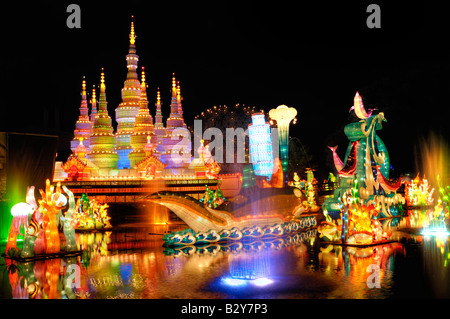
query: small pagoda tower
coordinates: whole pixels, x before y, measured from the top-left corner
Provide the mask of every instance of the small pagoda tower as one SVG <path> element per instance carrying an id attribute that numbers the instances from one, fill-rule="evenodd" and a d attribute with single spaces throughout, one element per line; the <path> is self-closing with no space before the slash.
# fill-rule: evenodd
<path id="1" fill-rule="evenodd" d="M 80 138 L 79 143 L 74 153 L 70 155 L 67 161 L 61 167 L 67 175 L 67 179 L 75 181 L 79 179 L 88 179 L 91 175 L 92 171 L 98 171 L 98 167 L 91 161 L 85 157 L 86 153 L 86 148 L 83 143 L 83 138 Z"/>
<path id="2" fill-rule="evenodd" d="M 72 152 L 75 152 L 81 138 L 83 138 L 85 148 L 88 154 L 91 148 L 89 148 L 90 142 L 89 138 L 92 133 L 92 123 L 89 117 L 89 110 L 86 95 L 87 97 L 86 90 L 86 81 L 83 75 L 81 97 L 80 114 L 78 120 L 76 121 L 74 133 L 74 138 L 71 142 L 71 148 Z"/>
<path id="3" fill-rule="evenodd" d="M 137 70 L 139 57 L 136 53 L 135 41 L 136 37 L 134 29 L 134 22 L 132 19 L 131 26 L 129 52 L 126 57 L 128 73 L 121 92 L 122 101 L 116 109 L 116 120 L 118 124 L 116 135 L 116 151 L 119 155 L 118 169 L 130 168 L 130 161 L 128 157 L 129 154 L 132 150 L 130 140 L 134 130 L 135 119 L 138 114 L 140 107 L 141 87 L 136 70 Z"/>
<path id="4" fill-rule="evenodd" d="M 136 166 L 138 173 L 141 178 L 152 179 L 160 177 L 162 172 L 166 165 L 160 161 L 158 152 L 155 150 L 154 145 L 151 141 L 151 137 L 149 134 L 147 137 L 147 143 L 144 148 L 145 158 L 136 164 Z"/>
<path id="5" fill-rule="evenodd" d="M 191 160 L 191 150 L 190 133 L 187 129 L 183 118 L 179 115 L 180 109 L 182 112 L 181 98 L 175 77 L 173 73 L 172 84 L 172 93 L 171 112 L 169 117 L 166 122 L 166 134 L 162 140 L 161 157 L 161 161 L 167 165 L 167 168 L 172 169 L 172 173 L 178 174 L 183 173 L 181 168 L 187 168 L 189 163 Z"/>
<path id="6" fill-rule="evenodd" d="M 128 155 L 130 162 L 130 168 L 134 168 L 136 164 L 145 158 L 146 156 L 144 149 L 147 143 L 147 137 L 150 137 L 150 143 L 156 146 L 157 144 L 157 137 L 153 131 L 154 130 L 153 119 L 149 111 L 148 106 L 148 102 L 146 90 L 145 73 L 144 67 L 142 67 L 141 85 L 141 89 L 140 108 L 138 114 L 136 118 L 134 127 L 134 131 L 130 139 L 130 143 L 133 149 L 133 151 Z"/>
<path id="7" fill-rule="evenodd" d="M 103 67 L 102 67 L 99 102 L 99 108 L 93 127 L 93 133 L 91 137 L 91 150 L 90 157 L 96 166 L 100 169 L 112 169 L 117 168 L 117 164 L 119 157 L 115 150 L 115 137 L 113 133 L 112 121 L 107 109 L 106 90 Z M 99 172 L 101 175 L 110 173 L 103 172 Z"/>
<path id="8" fill-rule="evenodd" d="M 157 89 L 157 100 L 155 106 L 156 106 L 155 121 L 154 128 L 154 132 L 157 137 L 157 143 L 159 144 L 161 143 L 163 138 L 166 134 L 166 132 L 163 123 L 163 118 L 161 108 L 161 99 L 159 87 Z"/>

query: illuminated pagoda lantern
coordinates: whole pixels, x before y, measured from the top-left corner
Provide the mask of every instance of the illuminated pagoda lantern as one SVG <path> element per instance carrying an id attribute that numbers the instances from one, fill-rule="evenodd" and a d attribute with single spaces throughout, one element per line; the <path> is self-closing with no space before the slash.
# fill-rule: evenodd
<path id="1" fill-rule="evenodd" d="M 93 162 L 86 158 L 86 154 L 87 150 L 84 144 L 83 138 L 80 138 L 79 144 L 74 152 L 62 166 L 62 168 L 67 175 L 67 177 L 71 180 L 85 179 L 89 177 L 92 170 L 97 170 L 98 168 Z"/>
<path id="2" fill-rule="evenodd" d="M 141 85 L 138 79 L 137 70 L 139 57 L 136 53 L 135 40 L 136 36 L 134 30 L 134 23 L 132 20 L 131 27 L 129 53 L 126 57 L 128 73 L 121 92 L 122 101 L 116 109 L 116 120 L 118 124 L 116 135 L 116 151 L 119 156 L 118 169 L 130 168 L 130 161 L 128 157 L 129 154 L 132 150 L 130 140 L 134 130 L 135 119 L 138 114 L 140 106 L 141 90 Z"/>
<path id="3" fill-rule="evenodd" d="M 158 86 L 157 93 L 157 101 L 155 105 L 156 107 L 155 119 L 154 128 L 154 132 L 157 137 L 157 141 L 159 145 L 161 143 L 163 138 L 166 134 L 166 132 L 163 123 L 163 118 L 161 110 L 161 99 L 159 87 Z"/>
<path id="4" fill-rule="evenodd" d="M 211 153 L 209 150 L 208 145 L 204 146 L 204 139 L 200 140 L 200 145 L 197 149 L 198 154 L 198 158 L 194 158 L 189 165 L 189 168 L 194 170 L 197 177 L 205 177 L 208 170 L 208 165 L 212 163 L 213 161 Z"/>
<path id="5" fill-rule="evenodd" d="M 265 122 L 265 115 L 262 113 L 254 113 L 252 116 L 252 123 L 248 127 L 249 136 L 250 154 L 251 160 L 254 170 L 255 176 L 266 176 L 270 180 L 273 170 L 274 165 L 271 134 L 270 125 Z"/>
<path id="6" fill-rule="evenodd" d="M 166 165 L 160 161 L 157 152 L 154 147 L 154 145 L 151 141 L 151 136 L 147 134 L 147 143 L 144 148 L 145 158 L 136 164 L 137 172 L 138 170 L 140 178 L 152 179 L 160 177 L 162 172 Z"/>
<path id="7" fill-rule="evenodd" d="M 157 145 L 157 136 L 153 132 L 154 127 L 153 123 L 153 119 L 149 112 L 147 96 L 146 89 L 145 74 L 144 67 L 142 67 L 141 89 L 140 108 L 137 116 L 135 121 L 134 130 L 133 134 L 131 136 L 130 141 L 133 151 L 129 154 L 130 166 L 133 169 L 137 163 L 143 160 L 146 156 L 144 148 L 146 147 L 147 141 L 147 137 L 150 137 L 150 143 L 156 145 Z"/>
<path id="8" fill-rule="evenodd" d="M 191 152 L 190 133 L 187 129 L 183 118 L 179 115 L 179 111 L 181 108 L 181 98 L 179 98 L 175 75 L 173 75 L 172 82 L 172 95 L 171 110 L 169 118 L 166 121 L 166 134 L 162 140 L 161 145 L 158 150 L 161 149 L 161 161 L 167 165 L 166 169 L 170 169 L 172 171 L 167 171 L 168 174 L 183 174 L 187 168 L 191 158 Z"/>
<path id="9" fill-rule="evenodd" d="M 86 95 L 87 97 L 86 90 L 86 81 L 83 76 L 81 97 L 80 114 L 78 120 L 76 121 L 74 133 L 74 138 L 71 142 L 71 149 L 74 153 L 78 145 L 81 138 L 83 138 L 84 142 L 84 146 L 89 154 L 89 139 L 92 132 L 92 123 L 89 117 L 89 110 Z"/>
<path id="10" fill-rule="evenodd" d="M 90 157 L 94 163 L 99 169 L 99 174 L 106 176 L 110 175 L 110 169 L 116 169 L 119 157 L 115 150 L 115 144 L 116 140 L 113 132 L 112 121 L 107 109 L 106 90 L 104 75 L 103 69 L 102 68 L 99 101 L 99 108 L 93 127 L 93 133 L 91 137 L 91 150 Z"/>

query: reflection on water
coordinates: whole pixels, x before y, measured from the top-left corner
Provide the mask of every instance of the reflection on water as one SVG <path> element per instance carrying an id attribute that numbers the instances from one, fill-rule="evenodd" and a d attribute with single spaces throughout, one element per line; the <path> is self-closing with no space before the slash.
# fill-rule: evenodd
<path id="1" fill-rule="evenodd" d="M 428 279 L 430 283 L 434 296 L 439 298 L 443 297 L 448 298 L 450 295 L 450 271 L 448 265 L 450 257 L 449 247 L 450 241 L 449 236 L 425 236 L 423 243 L 423 250 L 424 272 L 428 275 Z"/>
<path id="2" fill-rule="evenodd" d="M 346 247 L 329 245 L 325 248 L 321 248 L 319 255 L 319 259 L 321 263 L 321 270 L 326 277 L 339 283 L 336 289 L 327 298 L 380 298 L 391 297 L 392 277 L 394 270 L 394 259 L 396 254 L 405 254 L 403 247 L 400 243 L 387 244 L 364 248 Z M 379 274 L 379 278 L 368 278 L 373 274 Z M 374 285 L 374 288 L 368 287 L 368 281 Z M 375 284 L 378 279 L 380 288 L 376 288 Z"/>
<path id="3" fill-rule="evenodd" d="M 163 248 L 162 234 L 169 230 L 169 225 L 91 233 L 77 233 L 77 247 L 83 250 L 83 254 L 77 257 L 42 260 L 24 263 L 12 262 L 7 259 L 0 258 L 0 298 L 32 298 L 36 299 L 55 298 L 122 298 L 272 298 L 359 298 L 428 297 L 450 298 L 449 236 L 425 236 L 420 232 L 430 215 L 430 211 L 409 211 L 407 217 L 382 220 L 383 228 L 397 242 L 364 248 L 358 248 L 335 245 L 322 245 L 315 230 L 291 235 L 287 237 L 261 241 L 233 242 L 196 247 L 192 246 L 175 249 Z"/>

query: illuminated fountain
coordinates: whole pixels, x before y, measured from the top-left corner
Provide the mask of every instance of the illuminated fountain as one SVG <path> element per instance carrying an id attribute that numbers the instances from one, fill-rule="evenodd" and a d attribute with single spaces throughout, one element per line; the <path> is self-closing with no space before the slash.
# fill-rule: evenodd
<path id="1" fill-rule="evenodd" d="M 426 215 L 422 231 L 424 235 L 428 235 L 445 236 L 449 234 L 448 229 L 450 202 L 449 170 L 450 148 L 444 139 L 434 134 L 430 134 L 428 138 L 421 140 L 419 144 L 421 149 L 420 158 L 416 158 L 416 163 L 419 169 L 425 173 L 431 185 L 436 185 L 439 190 L 438 195 L 438 199 L 433 211 Z M 431 204 L 433 203 L 431 195 L 424 198 Z M 430 190 L 426 195 L 433 194 Z"/>
<path id="2" fill-rule="evenodd" d="M 146 207 L 146 212 L 150 218 L 150 222 L 151 224 L 160 225 L 168 225 L 169 221 L 169 212 L 167 208 L 163 206 L 151 203 L 150 203 L 149 207 Z"/>
<path id="3" fill-rule="evenodd" d="M 251 250 L 247 251 L 243 254 L 229 254 L 228 259 L 229 259 L 230 277 L 226 277 L 223 279 L 229 286 L 241 286 L 250 283 L 259 286 L 263 286 L 271 283 L 273 281 L 269 279 L 270 273 L 270 267 L 269 250 L 264 248 L 261 244 L 260 246 L 255 245 Z"/>
<path id="4" fill-rule="evenodd" d="M 439 190 L 440 196 L 437 203 L 434 208 L 434 210 L 429 210 L 425 216 L 424 220 L 422 222 L 422 234 L 426 236 L 432 235 L 441 236 L 446 236 L 450 234 L 448 230 L 449 212 L 450 204 L 450 186 L 442 186 L 438 175 L 437 181 L 438 179 Z"/>

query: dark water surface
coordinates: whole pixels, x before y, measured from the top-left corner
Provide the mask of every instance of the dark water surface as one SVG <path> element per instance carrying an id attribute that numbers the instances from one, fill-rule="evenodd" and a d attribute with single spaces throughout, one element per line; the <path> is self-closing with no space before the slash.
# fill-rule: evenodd
<path id="1" fill-rule="evenodd" d="M 407 218 L 384 221 L 384 229 L 392 232 L 391 237 L 396 242 L 362 249 L 347 247 L 322 245 L 316 231 L 312 230 L 275 240 L 215 245 L 199 248 L 192 247 L 176 250 L 163 248 L 162 235 L 171 226 L 146 226 L 96 233 L 77 233 L 78 244 L 84 251 L 82 256 L 12 264 L 7 260 L 0 258 L 0 298 L 35 298 L 142 299 L 182 298 L 187 299 L 257 298 L 272 299 L 339 298 L 349 299 L 422 298 L 450 298 L 449 236 L 423 236 L 415 223 L 418 219 L 411 215 Z M 0 250 L 4 251 L 4 243 Z"/>

